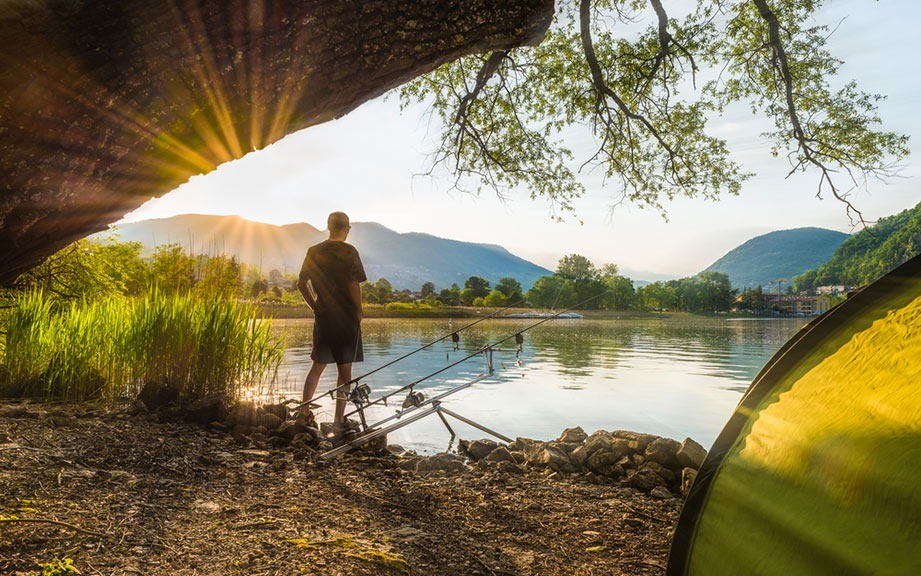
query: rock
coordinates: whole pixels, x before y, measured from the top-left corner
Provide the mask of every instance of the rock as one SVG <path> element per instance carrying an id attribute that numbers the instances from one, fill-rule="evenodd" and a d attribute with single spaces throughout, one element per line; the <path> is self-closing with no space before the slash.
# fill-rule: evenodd
<path id="1" fill-rule="evenodd" d="M 317 440 L 317 436 L 308 428 L 305 432 L 301 432 L 294 435 L 291 441 L 293 443 L 301 444 L 306 445 L 311 445 Z"/>
<path id="2" fill-rule="evenodd" d="M 517 464 L 524 464 L 527 460 L 525 452 L 521 451 L 510 451 L 510 453 L 514 459 Z"/>
<path id="3" fill-rule="evenodd" d="M 471 441 L 466 447 L 466 453 L 475 461 L 479 461 L 487 456 L 500 445 L 497 442 L 487 439 Z"/>
<path id="4" fill-rule="evenodd" d="M 633 467 L 638 468 L 647 460 L 642 454 L 633 454 L 630 456 L 631 462 L 632 460 Z"/>
<path id="5" fill-rule="evenodd" d="M 608 449 L 600 449 L 596 450 L 587 457 L 584 462 L 584 467 L 595 473 L 603 476 L 614 477 L 623 473 L 623 469 L 621 466 L 619 474 L 615 468 L 619 468 L 618 463 L 621 459 L 622 455 L 612 448 Z"/>
<path id="6" fill-rule="evenodd" d="M 441 453 L 427 458 L 422 458 L 417 462 L 415 470 L 419 473 L 444 472 L 453 474 L 468 471 L 469 467 L 463 462 L 463 458 L 455 454 Z"/>
<path id="7" fill-rule="evenodd" d="M 691 438 L 686 438 L 681 444 L 675 455 L 680 466 L 688 468 L 699 469 L 707 455 L 707 451 L 699 444 Z"/>
<path id="8" fill-rule="evenodd" d="M 485 461 L 490 463 L 509 462 L 516 464 L 515 459 L 505 446 L 498 446 L 485 457 Z"/>
<path id="9" fill-rule="evenodd" d="M 540 442 L 529 438 L 518 437 L 515 441 L 508 445 L 508 449 L 512 452 L 519 451 L 526 453 L 531 449 L 542 444 Z"/>
<path id="10" fill-rule="evenodd" d="M 271 453 L 267 450 L 247 449 L 239 450 L 238 449 L 237 453 L 254 458 L 262 458 L 266 459 L 270 457 Z"/>
<path id="11" fill-rule="evenodd" d="M 667 438 L 658 438 L 652 442 L 646 447 L 645 454 L 646 460 L 650 460 L 658 463 L 670 469 L 678 469 L 678 462 L 676 454 L 681 446 L 677 441 Z"/>
<path id="12" fill-rule="evenodd" d="M 404 453 L 405 449 L 401 445 L 393 444 L 389 444 L 386 448 L 388 452 L 389 452 L 395 455 L 400 455 Z"/>
<path id="13" fill-rule="evenodd" d="M 232 430 L 232 434 L 236 437 L 243 436 L 247 436 L 252 433 L 253 429 L 252 426 L 247 425 L 243 424 L 236 424 Z"/>
<path id="14" fill-rule="evenodd" d="M 283 421 L 283 419 L 274 414 L 270 413 L 263 413 L 260 421 L 261 425 L 265 427 L 269 431 L 273 431 L 279 428 Z"/>
<path id="15" fill-rule="evenodd" d="M 580 445 L 579 447 L 574 450 L 570 453 L 570 459 L 573 464 L 576 468 L 580 470 L 584 468 L 585 462 L 587 458 L 586 450 L 584 445 Z"/>
<path id="16" fill-rule="evenodd" d="M 179 399 L 180 393 L 179 389 L 165 384 L 152 381 L 148 381 L 144 386 L 138 396 L 150 410 L 155 410 L 172 403 Z"/>
<path id="17" fill-rule="evenodd" d="M 233 426 L 241 425 L 252 426 L 256 426 L 260 420 L 259 415 L 259 410 L 252 401 L 241 401 L 236 404 L 228 421 L 228 425 Z"/>
<path id="18" fill-rule="evenodd" d="M 681 493 L 686 496 L 689 492 L 696 478 L 698 471 L 692 468 L 685 468 L 682 470 L 681 481 Z"/>
<path id="19" fill-rule="evenodd" d="M 548 468 L 556 472 L 562 472 L 569 473 L 576 472 L 576 469 L 565 452 L 559 448 L 549 445 L 545 445 L 542 450 L 538 451 L 533 459 L 529 459 L 529 462 L 538 467 L 543 467 Z"/>
<path id="20" fill-rule="evenodd" d="M 189 419 L 203 425 L 207 425 L 213 422 L 222 422 L 227 420 L 229 413 L 226 400 L 222 394 L 211 394 L 193 402 L 186 407 L 186 414 Z"/>
<path id="21" fill-rule="evenodd" d="M 306 424 L 301 421 L 289 420 L 281 423 L 274 433 L 276 435 L 287 438 L 289 440 L 293 440 L 296 435 L 307 432 L 309 428 Z"/>
<path id="22" fill-rule="evenodd" d="M 149 413 L 149 410 L 145 403 L 138 397 L 131 405 L 127 413 L 131 416 L 135 416 L 139 414 L 145 414 Z"/>
<path id="23" fill-rule="evenodd" d="M 404 457 L 397 463 L 397 467 L 403 470 L 411 471 L 415 471 L 418 463 L 424 459 L 415 455 L 411 457 Z"/>
<path id="24" fill-rule="evenodd" d="M 666 468 L 657 462 L 653 461 L 648 461 L 638 468 L 641 470 L 647 470 L 659 476 L 665 480 L 669 486 L 673 486 L 677 478 L 675 473 Z"/>
<path id="25" fill-rule="evenodd" d="M 581 427 L 577 427 L 573 428 L 566 428 L 558 439 L 559 442 L 568 443 L 577 443 L 581 444 L 587 440 L 588 436 Z"/>
<path id="26" fill-rule="evenodd" d="M 266 404 L 262 406 L 263 413 L 270 414 L 277 416 L 279 419 L 283 421 L 288 419 L 288 410 L 286 405 L 281 403 L 276 404 Z"/>
<path id="27" fill-rule="evenodd" d="M 666 481 L 656 474 L 648 470 L 637 470 L 627 475 L 624 481 L 627 485 L 631 486 L 643 492 L 648 493 L 657 486 L 666 486 Z"/>
<path id="28" fill-rule="evenodd" d="M 627 441 L 627 446 L 631 452 L 644 452 L 649 444 L 660 437 L 650 434 L 644 434 L 630 431 L 618 430 L 611 432 L 611 436 L 615 438 L 619 438 Z"/>
<path id="29" fill-rule="evenodd" d="M 514 462 L 506 461 L 500 461 L 496 464 L 496 468 L 498 472 L 506 474 L 523 474 L 524 470 L 518 465 Z"/>
<path id="30" fill-rule="evenodd" d="M 613 442 L 613 438 L 607 431 L 600 430 L 593 433 L 586 441 L 584 445 L 585 447 L 587 457 L 592 455 L 596 451 L 603 449 L 607 450 L 611 448 Z"/>
<path id="31" fill-rule="evenodd" d="M 559 449 L 568 454 L 572 453 L 576 448 L 583 447 L 583 443 L 571 442 L 550 441 L 546 443 L 547 446 L 551 446 Z"/>
<path id="32" fill-rule="evenodd" d="M 666 488 L 662 486 L 656 486 L 649 492 L 650 496 L 661 499 L 669 499 L 674 498 L 674 495 Z"/>
<path id="33" fill-rule="evenodd" d="M 75 416 L 66 410 L 58 409 L 53 409 L 48 414 L 51 421 L 54 426 L 67 426 L 75 424 L 77 420 Z"/>

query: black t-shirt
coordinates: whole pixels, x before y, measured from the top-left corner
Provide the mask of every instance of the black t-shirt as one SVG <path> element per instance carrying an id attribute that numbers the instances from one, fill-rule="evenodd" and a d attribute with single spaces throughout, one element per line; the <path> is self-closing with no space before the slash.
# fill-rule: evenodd
<path id="1" fill-rule="evenodd" d="M 339 316 L 354 316 L 356 311 L 348 290 L 348 282 L 365 282 L 366 276 L 357 250 L 350 244 L 340 241 L 327 240 L 309 248 L 300 272 L 300 279 L 310 281 L 317 296 L 317 313 Z"/>

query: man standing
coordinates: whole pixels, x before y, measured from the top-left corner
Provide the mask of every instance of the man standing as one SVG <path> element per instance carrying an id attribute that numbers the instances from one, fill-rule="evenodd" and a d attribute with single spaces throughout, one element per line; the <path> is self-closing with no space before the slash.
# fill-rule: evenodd
<path id="1" fill-rule="evenodd" d="M 352 374 L 352 363 L 363 361 L 363 353 L 360 328 L 362 309 L 360 282 L 365 281 L 366 277 L 358 252 L 353 246 L 345 242 L 350 229 L 349 217 L 343 212 L 332 212 L 328 218 L 329 239 L 309 248 L 299 275 L 298 289 L 314 313 L 313 345 L 311 353 L 312 365 L 306 379 L 303 394 L 304 402 L 314 397 L 320 377 L 328 363 L 336 363 L 338 373 L 336 402 L 333 430 L 336 437 L 341 437 L 346 431 L 344 415 Z"/>

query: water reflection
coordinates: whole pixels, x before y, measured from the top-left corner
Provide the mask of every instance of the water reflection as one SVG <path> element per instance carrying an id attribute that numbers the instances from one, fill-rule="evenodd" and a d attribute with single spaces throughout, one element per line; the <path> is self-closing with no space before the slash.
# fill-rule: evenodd
<path id="1" fill-rule="evenodd" d="M 580 425 L 589 432 L 598 429 L 630 429 L 681 438 L 690 436 L 709 447 L 752 379 L 768 359 L 805 322 L 801 319 L 731 319 L 682 317 L 605 320 L 555 320 L 526 333 L 521 365 L 517 367 L 513 342 L 495 354 L 496 375 L 445 400 L 445 406 L 507 435 L 546 439 L 556 437 L 564 427 Z M 376 396 L 391 391 L 464 357 L 486 343 L 497 341 L 531 324 L 526 320 L 488 320 L 462 333 L 458 351 L 448 339 L 366 379 Z M 355 366 L 355 374 L 362 374 L 464 325 L 466 321 L 387 319 L 370 319 L 362 323 L 366 362 Z M 312 324 L 310 320 L 279 320 L 276 328 L 287 332 L 288 348 L 281 370 L 283 380 L 279 394 L 298 399 L 308 367 Z M 415 423 L 390 435 L 390 441 L 421 450 L 444 450 L 449 435 L 435 417 Z M 482 358 L 474 358 L 427 381 L 420 388 L 429 398 L 479 375 L 486 369 Z M 368 412 L 372 421 L 392 415 L 395 405 L 375 407 Z M 451 422 L 461 437 L 478 438 L 484 434 L 463 424 Z M 321 381 L 319 390 L 328 390 L 335 386 L 335 370 L 329 369 Z M 320 419 L 332 419 L 332 405 L 327 397 L 321 402 Z"/>

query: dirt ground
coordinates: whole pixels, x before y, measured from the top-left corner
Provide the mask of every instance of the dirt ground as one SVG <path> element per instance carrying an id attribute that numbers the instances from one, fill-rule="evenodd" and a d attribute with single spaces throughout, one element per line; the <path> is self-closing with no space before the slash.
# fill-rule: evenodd
<path id="1" fill-rule="evenodd" d="M 579 576 L 664 574 L 671 535 L 682 504 L 678 499 L 659 500 L 615 484 L 596 484 L 576 475 L 553 479 L 542 473 L 507 474 L 477 468 L 447 476 L 426 476 L 400 469 L 398 456 L 347 455 L 328 463 L 304 448 L 277 448 L 192 425 L 88 407 L 0 406 L 0 519 L 0 574 L 26 574 L 55 559 L 70 558 L 81 574 L 260 575 L 514 575 Z M 11 518 L 62 522 L 10 522 Z"/>

